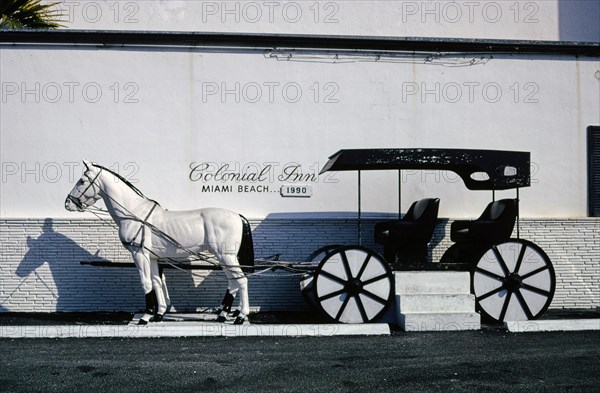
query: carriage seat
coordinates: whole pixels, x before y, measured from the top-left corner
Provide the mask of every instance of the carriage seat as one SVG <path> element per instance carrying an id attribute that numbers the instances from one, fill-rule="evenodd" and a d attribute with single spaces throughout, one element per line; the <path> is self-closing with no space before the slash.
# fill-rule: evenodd
<path id="1" fill-rule="evenodd" d="M 413 203 L 402 219 L 382 222 L 376 224 L 374 234 L 376 242 L 384 245 L 384 257 L 392 264 L 398 256 L 400 263 L 408 263 L 415 262 L 419 264 L 425 264 L 427 257 L 427 246 L 433 236 L 434 231 L 438 216 L 440 198 L 426 198 Z"/>
<path id="2" fill-rule="evenodd" d="M 517 214 L 517 203 L 516 199 L 504 199 L 489 203 L 478 219 L 469 221 L 456 221 L 451 224 L 451 240 L 458 243 L 471 242 L 490 244 L 494 244 L 499 243 L 510 238 L 514 228 Z"/>

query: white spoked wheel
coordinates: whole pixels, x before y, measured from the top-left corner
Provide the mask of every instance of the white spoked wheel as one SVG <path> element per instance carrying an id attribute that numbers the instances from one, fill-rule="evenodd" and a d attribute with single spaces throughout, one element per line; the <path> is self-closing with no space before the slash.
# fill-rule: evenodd
<path id="1" fill-rule="evenodd" d="M 391 303 L 393 295 L 393 274 L 383 258 L 373 251 L 361 246 L 345 246 L 336 249 L 325 257 L 315 271 L 313 280 L 316 302 L 323 312 L 339 323 L 364 323 L 369 322 L 382 315 Z"/>
<path id="2" fill-rule="evenodd" d="M 498 322 L 531 320 L 540 317 L 549 307 L 555 292 L 555 274 L 551 261 L 542 249 L 533 243 L 525 240 L 517 239 L 512 239 L 491 247 L 480 259 L 473 274 L 473 289 L 480 311 L 488 317 Z"/>

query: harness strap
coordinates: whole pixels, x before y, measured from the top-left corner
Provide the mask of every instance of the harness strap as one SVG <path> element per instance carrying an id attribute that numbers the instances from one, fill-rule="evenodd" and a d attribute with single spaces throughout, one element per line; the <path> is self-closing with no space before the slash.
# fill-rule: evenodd
<path id="1" fill-rule="evenodd" d="M 145 247 L 143 246 L 145 238 L 145 232 L 142 232 L 142 230 L 148 222 L 148 220 L 152 214 L 158 204 L 155 201 L 152 207 L 146 216 L 144 220 L 140 222 L 140 225 L 136 233 L 133 237 L 131 241 L 128 242 L 122 241 L 122 244 L 126 246 L 133 246 L 141 248 Z M 141 231 L 142 233 L 142 238 L 140 243 L 136 243 L 135 241 L 140 234 Z"/>
<path id="2" fill-rule="evenodd" d="M 89 189 L 96 186 L 95 183 L 101 174 L 103 170 L 101 167 L 100 170 L 93 179 L 89 176 L 84 173 L 84 175 L 90 182 L 90 183 L 84 190 L 79 197 L 75 197 L 71 195 L 68 195 L 68 199 L 72 201 L 78 207 L 82 209 L 87 209 L 89 206 L 82 201 L 82 198 Z M 100 189 L 99 185 L 98 188 Z"/>

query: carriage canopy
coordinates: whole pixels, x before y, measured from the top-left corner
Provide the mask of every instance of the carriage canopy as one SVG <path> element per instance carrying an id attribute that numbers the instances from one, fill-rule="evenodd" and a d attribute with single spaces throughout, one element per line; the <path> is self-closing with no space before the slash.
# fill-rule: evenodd
<path id="1" fill-rule="evenodd" d="M 469 190 L 504 190 L 530 186 L 530 152 L 459 149 L 413 149 L 385 148 L 383 149 L 347 149 L 341 150 L 331 156 L 320 173 L 329 171 L 374 170 L 446 170 L 454 172 L 460 176 Z"/>

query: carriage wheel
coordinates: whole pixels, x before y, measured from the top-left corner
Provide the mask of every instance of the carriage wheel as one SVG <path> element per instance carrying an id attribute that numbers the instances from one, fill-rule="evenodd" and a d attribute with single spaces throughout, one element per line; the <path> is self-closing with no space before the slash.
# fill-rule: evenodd
<path id="1" fill-rule="evenodd" d="M 525 240 L 517 239 L 512 239 L 493 246 L 480 258 L 473 275 L 473 289 L 480 311 L 486 316 L 498 322 L 536 319 L 544 313 L 551 303 L 555 290 L 555 274 L 551 261 L 542 249 L 533 243 Z"/>
<path id="2" fill-rule="evenodd" d="M 318 310 L 319 308 L 316 302 L 313 283 L 314 273 L 310 272 L 301 276 L 300 286 L 301 292 L 306 303 L 313 308 Z M 317 266 L 321 261 L 335 250 L 341 247 L 341 245 L 327 245 L 322 247 L 321 247 L 309 255 L 305 262 L 311 262 L 311 265 Z"/>
<path id="3" fill-rule="evenodd" d="M 369 322 L 382 315 L 392 302 L 393 292 L 393 275 L 383 257 L 373 251 L 361 246 L 345 246 L 336 249 L 323 259 L 314 273 L 313 282 L 316 303 L 322 311 L 336 321 L 346 323 L 362 323 Z"/>

